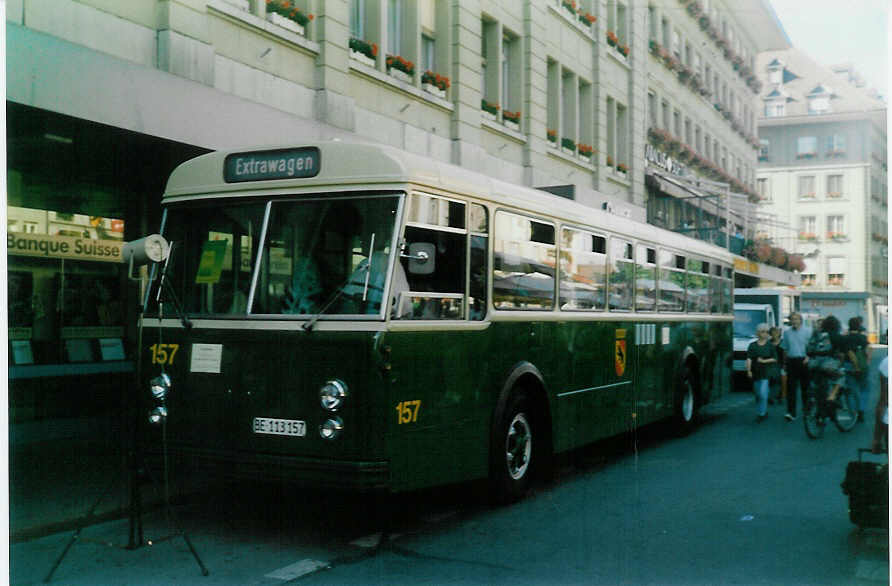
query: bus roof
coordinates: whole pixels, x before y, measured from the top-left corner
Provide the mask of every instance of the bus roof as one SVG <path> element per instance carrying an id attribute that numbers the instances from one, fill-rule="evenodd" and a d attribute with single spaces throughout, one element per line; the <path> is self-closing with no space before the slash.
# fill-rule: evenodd
<path id="1" fill-rule="evenodd" d="M 168 181 L 163 198 L 166 202 L 179 201 L 193 197 L 269 196 L 313 192 L 323 188 L 329 191 L 349 191 L 386 188 L 401 189 L 408 185 L 485 200 L 496 204 L 554 217 L 567 223 L 600 227 L 607 231 L 636 240 L 657 243 L 689 253 L 718 258 L 727 264 L 733 262 L 729 251 L 717 246 L 648 224 L 625 218 L 538 190 L 493 178 L 483 174 L 385 145 L 335 140 L 305 145 L 280 145 L 210 152 L 187 161 L 174 169 Z M 318 148 L 318 173 L 310 177 L 228 182 L 224 180 L 224 166 L 229 155 L 268 153 L 291 151 L 307 147 Z"/>

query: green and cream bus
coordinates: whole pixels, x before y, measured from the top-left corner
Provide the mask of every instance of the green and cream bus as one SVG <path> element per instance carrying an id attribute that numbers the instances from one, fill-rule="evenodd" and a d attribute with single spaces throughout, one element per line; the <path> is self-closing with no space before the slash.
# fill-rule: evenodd
<path id="1" fill-rule="evenodd" d="M 724 249 L 548 194 L 388 147 L 335 141 L 309 146 L 210 153 L 184 163 L 172 173 L 163 197 L 162 233 L 171 244 L 158 309 L 153 291 L 143 321 L 144 380 L 158 374 L 145 398 L 154 426 L 146 422 L 145 449 L 157 453 L 163 428 L 168 454 L 192 467 L 211 467 L 231 475 L 358 490 L 402 491 L 486 477 L 501 500 L 517 499 L 558 453 L 670 417 L 683 432 L 695 422 L 699 408 L 729 390 L 732 312 L 732 258 Z"/>

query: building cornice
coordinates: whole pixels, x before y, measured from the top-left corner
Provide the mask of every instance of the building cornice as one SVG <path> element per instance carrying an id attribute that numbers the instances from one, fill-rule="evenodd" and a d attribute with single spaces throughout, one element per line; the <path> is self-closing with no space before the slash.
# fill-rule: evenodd
<path id="1" fill-rule="evenodd" d="M 881 109 L 850 112 L 844 112 L 815 115 L 804 115 L 769 117 L 760 117 L 757 122 L 758 127 L 774 127 L 778 126 L 841 122 L 847 122 L 863 120 L 868 120 L 885 128 L 885 121 L 886 109 L 882 108 Z"/>

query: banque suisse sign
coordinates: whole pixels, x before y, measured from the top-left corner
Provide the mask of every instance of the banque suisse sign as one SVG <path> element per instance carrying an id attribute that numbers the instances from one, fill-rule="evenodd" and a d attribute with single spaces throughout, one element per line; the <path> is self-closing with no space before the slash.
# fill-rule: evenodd
<path id="1" fill-rule="evenodd" d="M 9 255 L 17 255 L 38 257 L 111 262 L 123 262 L 123 241 L 57 236 L 38 234 L 9 232 L 7 236 L 7 247 Z"/>
<path id="2" fill-rule="evenodd" d="M 315 147 L 306 147 L 302 148 L 229 154 L 224 161 L 224 179 L 226 183 L 313 177 L 319 173 L 320 157 L 319 149 Z"/>

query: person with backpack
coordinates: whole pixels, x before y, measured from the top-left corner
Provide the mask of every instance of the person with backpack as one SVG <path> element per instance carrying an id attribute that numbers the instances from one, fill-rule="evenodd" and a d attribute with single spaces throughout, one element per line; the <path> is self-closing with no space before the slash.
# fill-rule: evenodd
<path id="1" fill-rule="evenodd" d="M 849 321 L 849 333 L 844 337 L 847 349 L 846 358 L 843 366 L 846 373 L 846 385 L 852 392 L 852 396 L 855 400 L 858 413 L 858 423 L 864 423 L 864 412 L 867 405 L 869 389 L 867 383 L 867 374 L 870 357 L 870 349 L 868 341 L 863 332 L 861 317 L 852 317 Z"/>
<path id="2" fill-rule="evenodd" d="M 846 343 L 841 333 L 841 324 L 835 316 L 830 315 L 823 319 L 819 328 L 808 342 L 807 351 L 810 358 L 809 365 L 810 374 L 824 379 L 829 382 L 832 387 L 826 398 L 827 405 L 832 408 L 839 407 L 836 398 L 844 381 L 845 373 L 842 367 L 842 360 L 847 357 L 854 362 L 854 357 L 849 351 Z"/>

